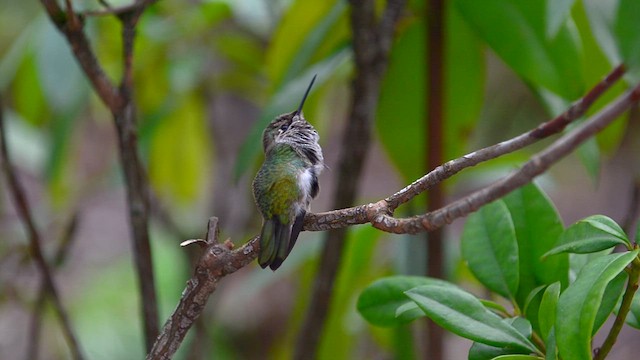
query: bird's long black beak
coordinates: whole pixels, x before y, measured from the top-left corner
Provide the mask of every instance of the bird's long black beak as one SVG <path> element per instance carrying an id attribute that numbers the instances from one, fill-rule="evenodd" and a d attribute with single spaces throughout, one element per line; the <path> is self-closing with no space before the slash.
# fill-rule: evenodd
<path id="1" fill-rule="evenodd" d="M 312 78 L 312 79 L 306 91 L 298 108 L 294 113 L 294 117 L 300 114 L 302 110 L 304 104 L 309 93 L 316 78 L 317 74 Z"/>

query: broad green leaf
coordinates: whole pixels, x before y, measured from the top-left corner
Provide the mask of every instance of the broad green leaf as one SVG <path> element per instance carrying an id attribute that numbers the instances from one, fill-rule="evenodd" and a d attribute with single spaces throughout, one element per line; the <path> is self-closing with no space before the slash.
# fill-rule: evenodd
<path id="1" fill-rule="evenodd" d="M 374 325 L 388 327 L 407 323 L 419 317 L 424 316 L 423 312 L 415 306 L 413 302 L 407 298 L 404 292 L 421 285 L 432 284 L 439 284 L 446 287 L 448 283 L 441 280 L 415 276 L 395 276 L 380 279 L 370 285 L 360 294 L 357 304 L 357 308 L 360 313 L 366 320 Z"/>
<path id="2" fill-rule="evenodd" d="M 489 360 L 501 355 L 514 354 L 528 354 L 529 350 L 518 349 L 506 347 L 502 348 L 492 346 L 477 342 L 474 342 L 469 351 L 468 360 Z M 523 335 L 530 339 L 532 332 L 531 324 L 525 318 L 519 317 L 511 318 L 503 319 L 503 321 L 511 325 Z"/>
<path id="3" fill-rule="evenodd" d="M 545 26 L 545 1 L 478 0 L 455 0 L 457 7 L 464 18 L 504 61 L 522 77 L 535 85 L 544 87 L 566 99 L 575 99 L 582 95 L 585 87 L 583 75 L 584 58 L 582 52 L 580 39 L 577 35 L 573 21 L 569 19 L 562 24 L 552 39 L 547 38 Z"/>
<path id="4" fill-rule="evenodd" d="M 540 334 L 543 339 L 547 339 L 556 321 L 556 308 L 559 297 L 560 296 L 561 286 L 560 282 L 555 282 L 547 287 L 542 297 L 539 309 L 538 315 L 540 330 Z"/>
<path id="5" fill-rule="evenodd" d="M 304 73 L 295 79 L 282 86 L 271 98 L 256 122 L 248 132 L 237 158 L 234 170 L 234 177 L 237 179 L 241 176 L 255 163 L 262 148 L 262 142 L 261 137 L 264 129 L 277 115 L 295 110 L 300 101 L 314 74 L 318 75 L 310 94 L 310 98 L 316 90 L 323 85 L 333 71 L 340 66 L 346 63 L 351 55 L 350 49 L 343 49 L 317 64 L 311 67 Z M 313 123 L 314 119 L 306 119 Z"/>
<path id="6" fill-rule="evenodd" d="M 546 34 L 547 38 L 554 38 L 560 29 L 562 25 L 570 14 L 571 8 L 575 0 L 546 0 Z"/>
<path id="7" fill-rule="evenodd" d="M 545 342 L 546 347 L 545 360 L 558 360 L 558 351 L 556 343 L 555 330 L 555 325 L 551 327 L 551 328 Z"/>
<path id="8" fill-rule="evenodd" d="M 387 153 L 406 181 L 412 181 L 423 174 L 424 169 L 414 164 L 423 164 L 428 149 L 425 118 L 426 114 L 425 71 L 425 24 L 418 19 L 410 21 L 400 34 L 394 44 L 390 55 L 389 66 L 383 80 L 377 111 L 376 130 Z M 443 129 L 445 158 L 459 157 L 465 150 L 465 145 L 482 108 L 484 77 L 484 57 L 480 43 L 452 5 L 447 10 L 447 38 L 445 46 L 446 65 L 444 70 L 445 84 Z M 459 101 L 459 94 L 465 94 L 465 101 Z M 397 131 L 404 128 L 409 131 Z"/>
<path id="9" fill-rule="evenodd" d="M 506 323 L 498 316 L 486 309 L 475 296 L 452 285 L 431 284 L 416 287 L 404 293 L 412 300 L 435 322 L 440 326 L 462 337 L 486 344 L 499 347 L 513 347 L 537 353 L 535 346 L 513 326 Z"/>
<path id="10" fill-rule="evenodd" d="M 584 0 L 580 2 L 584 5 L 591 29 L 596 40 L 611 64 L 618 64 L 622 61 L 617 48 L 617 42 L 614 36 L 613 31 L 614 23 L 616 16 L 618 1 Z"/>
<path id="11" fill-rule="evenodd" d="M 519 354 L 511 354 L 507 355 L 503 355 L 493 358 L 493 360 L 542 360 L 543 358 L 538 356 Z"/>
<path id="12" fill-rule="evenodd" d="M 628 275 L 623 271 L 610 281 L 606 288 L 599 308 L 595 320 L 592 335 L 594 335 L 606 321 L 616 307 L 623 292 Z"/>
<path id="13" fill-rule="evenodd" d="M 37 68 L 33 54 L 30 53 L 25 56 L 16 73 L 12 91 L 11 91 L 14 102 L 15 111 L 19 113 L 25 120 L 34 125 L 40 125 L 51 120 L 51 113 L 47 106 L 45 97 L 41 88 Z"/>
<path id="14" fill-rule="evenodd" d="M 587 15 L 585 1 L 579 1 L 575 4 L 572 14 L 581 37 L 584 51 L 584 58 L 590 60 L 585 62 L 585 81 L 588 86 L 593 86 L 602 80 L 603 76 L 611 71 L 613 67 L 619 65 L 620 61 L 612 61 L 605 53 L 605 49 L 599 45 L 594 33 L 598 30 L 592 26 Z M 596 137 L 599 150 L 606 152 L 612 152 L 617 150 L 620 141 L 626 130 L 626 121 L 615 121 L 600 133 Z M 587 112 L 587 116 L 591 116 L 607 105 L 626 90 L 626 85 L 624 81 L 618 81 L 593 104 Z M 590 146 L 589 141 L 578 148 L 581 149 Z M 580 152 L 586 152 L 583 150 L 579 150 L 579 156 L 583 156 Z M 611 3 L 597 0 L 601 3 Z M 600 158 L 594 159 L 600 162 Z M 626 115 L 622 116 L 626 120 Z"/>
<path id="15" fill-rule="evenodd" d="M 636 291 L 630 307 L 630 310 L 625 320 L 628 325 L 637 329 L 640 329 L 640 292 Z"/>
<path id="16" fill-rule="evenodd" d="M 464 227 L 461 243 L 462 256 L 472 272 L 486 287 L 508 299 L 514 299 L 518 286 L 518 279 L 519 275 L 518 266 L 518 246 L 512 221 L 508 209 L 501 199 L 484 206 L 478 211 L 468 217 Z"/>
<path id="17" fill-rule="evenodd" d="M 582 268 L 589 263 L 600 257 L 605 256 L 613 252 L 613 247 L 599 252 L 594 253 L 582 254 L 569 254 L 570 262 L 569 279 L 569 283 L 574 282 Z"/>
<path id="18" fill-rule="evenodd" d="M 480 298 L 481 303 L 488 309 L 500 314 L 508 314 L 508 311 L 500 304 L 489 300 L 481 299 Z"/>
<path id="19" fill-rule="evenodd" d="M 553 248 L 563 231 L 562 221 L 554 205 L 546 195 L 535 183 L 531 183 L 511 193 L 503 199 L 509 209 L 514 225 L 518 245 L 519 257 L 519 287 L 516 298 L 518 304 L 522 307 L 528 294 L 536 287 L 559 281 L 566 286 L 568 282 L 567 272 L 569 264 L 567 254 L 541 260 L 543 254 Z"/>
<path id="20" fill-rule="evenodd" d="M 629 67 L 630 72 L 640 76 L 640 23 L 639 19 L 640 9 L 640 2 L 636 0 L 618 0 L 618 7 L 615 21 L 614 30 L 619 50 L 624 63 Z"/>
<path id="21" fill-rule="evenodd" d="M 266 72 L 272 86 L 272 93 L 300 75 L 307 66 L 309 66 L 313 57 L 326 41 L 335 42 L 335 38 L 346 40 L 349 33 L 340 27 L 347 25 L 339 21 L 345 14 L 347 7 L 345 2 L 333 0 L 313 2 L 298 0 L 293 3 L 283 18 L 278 22 L 278 26 L 271 39 L 266 55 Z M 328 53 L 322 56 L 326 57 Z"/>
<path id="22" fill-rule="evenodd" d="M 181 100 L 179 105 L 163 119 L 151 137 L 149 160 L 149 179 L 159 193 L 183 204 L 187 204 L 197 199 L 202 187 L 206 185 L 207 169 L 212 160 L 208 158 L 210 142 L 205 122 L 204 105 L 197 96 L 189 96 Z"/>
<path id="23" fill-rule="evenodd" d="M 53 110 L 60 114 L 68 116 L 73 112 L 77 111 L 80 106 L 88 100 L 89 90 L 89 84 L 73 55 L 69 45 L 63 36 L 48 19 L 44 19 L 34 35 L 38 44 L 35 48 L 36 62 L 38 69 L 38 74 L 45 97 Z"/>
<path id="24" fill-rule="evenodd" d="M 524 304 L 523 313 L 526 318 L 529 319 L 534 330 L 538 333 L 540 332 L 539 317 L 539 312 L 543 294 L 546 286 L 544 285 L 540 285 L 532 290 L 527 296 Z"/>
<path id="25" fill-rule="evenodd" d="M 620 244 L 624 245 L 629 249 L 631 246 L 624 232 L 614 221 L 605 216 L 600 215 L 596 215 L 584 219 L 577 222 L 572 225 L 563 233 L 557 246 L 543 255 L 543 257 L 566 252 L 583 254 L 586 253 L 592 253 L 611 248 Z"/>
<path id="26" fill-rule="evenodd" d="M 38 31 L 41 22 L 44 21 L 43 16 L 42 16 L 32 21 L 28 26 L 23 28 L 19 36 L 15 38 L 11 45 L 5 49 L 0 59 L 0 91 L 5 92 L 7 87 L 14 78 L 23 61 L 24 57 L 30 50 L 31 45 L 33 41 L 33 34 Z"/>
<path id="27" fill-rule="evenodd" d="M 561 356 L 564 360 L 582 360 L 591 358 L 591 339 L 598 310 L 602 302 L 602 298 L 609 283 L 621 273 L 624 269 L 638 254 L 638 250 L 631 252 L 610 254 L 600 257 L 583 267 L 575 282 L 570 285 L 561 295 L 557 304 L 557 315 L 555 324 L 557 345 Z"/>

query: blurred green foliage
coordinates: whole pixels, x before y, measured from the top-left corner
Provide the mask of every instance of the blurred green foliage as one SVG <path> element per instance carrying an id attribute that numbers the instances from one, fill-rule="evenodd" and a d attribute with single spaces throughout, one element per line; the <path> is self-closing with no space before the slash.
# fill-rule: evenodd
<path id="1" fill-rule="evenodd" d="M 335 154 L 330 136 L 338 136 L 350 105 L 348 91 L 353 69 L 350 41 L 349 7 L 347 1 L 261 0 L 162 0 L 146 11 L 138 27 L 134 59 L 135 98 L 137 103 L 139 143 L 152 188 L 186 233 L 200 233 L 211 206 L 212 182 L 237 183 L 248 193 L 247 183 L 261 157 L 261 130 L 275 115 L 293 109 L 313 73 L 319 78 L 304 110 L 321 133 L 325 152 Z M 520 103 L 511 103 L 509 89 L 489 84 L 497 63 L 515 73 L 538 101 L 533 107 L 555 117 L 622 60 L 630 67 L 629 80 L 637 79 L 640 55 L 637 0 L 576 0 L 572 1 L 456 0 L 447 2 L 445 38 L 445 156 L 450 159 L 490 143 L 493 135 L 504 139 L 544 120 L 528 110 L 517 116 Z M 69 213 L 84 199 L 103 190 L 111 194 L 122 188 L 109 114 L 78 67 L 64 38 L 55 30 L 37 2 L 0 1 L 0 91 L 5 95 L 14 161 L 43 182 L 42 196 L 36 203 L 38 214 Z M 249 356 L 242 344 L 243 336 L 264 339 L 258 355 L 276 358 L 289 356 L 307 304 L 315 267 L 319 233 L 303 240 L 279 273 L 251 271 L 238 277 L 241 284 L 220 289 L 244 308 L 263 302 L 261 309 L 286 318 L 277 330 L 269 328 L 269 314 L 256 317 L 265 323 L 239 326 L 225 317 L 224 294 L 217 294 L 212 304 L 213 321 L 205 335 L 220 359 Z M 426 71 L 424 1 L 410 1 L 397 28 L 377 110 L 376 135 L 384 153 L 404 185 L 422 175 L 427 138 L 425 133 Z M 383 329 L 367 324 L 356 310 L 357 297 L 367 285 L 380 276 L 396 273 L 393 257 L 404 256 L 393 243 L 408 240 L 381 233 L 369 227 L 352 228 L 320 349 L 320 358 L 342 359 L 375 357 L 380 353 L 404 359 L 416 356 L 409 326 Z M 142 346 L 132 268 L 129 259 L 122 256 L 103 264 L 68 300 L 84 348 L 91 359 L 140 359 Z M 530 187 L 506 198 L 495 215 L 510 212 L 513 238 L 509 250 L 520 262 L 517 270 L 498 263 L 508 281 L 488 288 L 513 299 L 524 310 L 528 295 L 541 285 L 558 281 L 566 287 L 567 255 L 559 255 L 542 267 L 533 258 L 552 245 L 533 241 L 521 229 L 535 229 L 540 237 L 553 238 L 562 230 L 557 214 L 538 188 Z M 152 228 L 163 321 L 174 306 L 191 269 L 165 229 L 154 220 Z M 101 64 L 115 82 L 122 74 L 120 22 L 109 16 L 86 19 L 86 28 Z M 243 133 L 237 153 L 215 151 L 229 135 L 213 132 L 212 122 L 234 123 L 237 119 L 214 119 L 213 101 L 227 96 L 239 99 L 251 109 L 261 109 Z M 601 153 L 616 150 L 626 125 L 621 120 L 580 151 L 591 176 L 597 178 Z M 530 153 L 526 151 L 471 172 L 474 186 L 511 168 Z M 243 208 L 242 230 L 232 234 L 235 240 L 244 239 L 258 231 L 253 207 L 234 198 L 231 203 Z M 528 348 L 516 324 L 497 324 L 515 345 Z M 594 113 L 626 88 L 620 83 L 598 101 L 588 114 Z M 96 0 L 72 1 L 78 10 L 101 8 Z M 490 239 L 477 237 L 467 244 L 470 253 L 483 248 Z M 264 295 L 287 281 L 295 284 L 279 296 Z M 381 198 L 398 189 L 363 195 L 364 201 Z M 400 312 L 410 320 L 419 314 L 417 304 Z M 482 280 L 494 270 L 469 267 Z M 65 346 L 57 338 L 50 353 L 59 354 Z M 100 142 L 88 135 L 91 128 L 108 139 Z M 414 293 L 423 300 L 432 295 L 428 287 Z M 278 305 L 284 297 L 289 298 L 285 312 Z M 408 255 L 396 262 L 405 263 L 416 260 Z M 234 168 L 226 173 L 219 169 L 229 163 Z M 470 276 L 466 267 L 461 276 L 467 282 Z M 408 302 L 389 305 L 395 311 Z M 107 1 L 116 7 L 128 1 Z M 192 333 L 183 348 L 195 342 Z M 276 339 L 265 335 L 272 331 L 280 335 Z M 189 349 L 182 349 L 178 357 L 183 359 Z M 486 114 L 504 114 L 498 119 Z M 529 326 L 539 327 L 535 318 Z"/>

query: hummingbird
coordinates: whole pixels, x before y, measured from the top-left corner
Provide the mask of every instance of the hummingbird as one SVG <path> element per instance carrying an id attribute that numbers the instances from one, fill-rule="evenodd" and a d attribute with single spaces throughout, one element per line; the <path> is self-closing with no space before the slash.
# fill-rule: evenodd
<path id="1" fill-rule="evenodd" d="M 263 218 L 263 222 L 260 235 L 260 249 L 257 261 L 264 270 L 267 266 L 274 271 L 279 268 L 291 251 L 303 227 L 303 221 L 312 199 L 316 197 L 319 191 L 318 176 L 324 167 L 322 150 L 318 142 L 319 136 L 316 130 L 303 116 L 302 108 L 316 77 L 314 76 L 307 89 L 297 110 L 277 116 L 264 130 L 262 138 L 265 159 L 253 182 L 253 193 L 256 204 Z"/>

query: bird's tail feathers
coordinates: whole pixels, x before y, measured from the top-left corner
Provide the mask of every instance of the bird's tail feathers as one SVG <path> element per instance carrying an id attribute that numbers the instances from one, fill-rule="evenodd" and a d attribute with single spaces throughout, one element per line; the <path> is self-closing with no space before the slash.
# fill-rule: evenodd
<path id="1" fill-rule="evenodd" d="M 288 256 L 294 246 L 300 232 L 302 231 L 305 212 L 303 211 L 295 217 L 293 225 L 284 224 L 275 216 L 265 222 L 262 228 L 260 243 L 260 251 L 258 260 L 261 267 L 265 269 L 268 265 L 274 271 L 279 268 L 284 261 Z"/>

